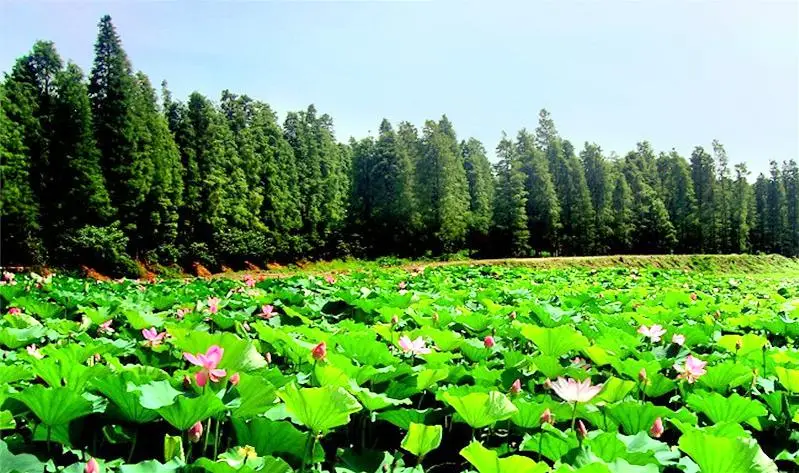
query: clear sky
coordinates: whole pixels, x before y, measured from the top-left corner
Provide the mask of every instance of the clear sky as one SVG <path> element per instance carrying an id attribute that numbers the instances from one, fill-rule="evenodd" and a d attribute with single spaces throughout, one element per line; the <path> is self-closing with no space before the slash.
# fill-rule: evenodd
<path id="1" fill-rule="evenodd" d="M 492 153 L 503 130 L 513 136 L 521 127 L 535 128 L 540 107 L 549 109 L 561 134 L 581 149 L 584 141 L 597 141 L 607 152 L 627 153 L 640 140 L 648 139 L 658 151 L 675 148 L 687 157 L 695 145 L 709 146 L 714 137 L 724 143 L 732 162 L 745 161 L 753 171 L 765 171 L 769 159 L 799 158 L 799 1 L 566 0 L 550 1 L 455 0 L 409 1 L 274 1 L 224 2 L 182 1 L 54 2 L 0 0 L 0 69 L 8 72 L 15 58 L 27 52 L 35 39 L 52 39 L 63 57 L 74 60 L 89 73 L 98 19 L 106 12 L 112 16 L 135 68 L 147 73 L 155 85 L 166 78 L 174 94 L 184 99 L 193 89 L 216 99 L 224 88 L 269 102 L 281 115 L 313 104 L 333 117 L 339 140 L 376 131 L 381 119 L 408 120 L 421 127 L 425 119 L 449 115 L 460 138 L 477 137 Z"/>

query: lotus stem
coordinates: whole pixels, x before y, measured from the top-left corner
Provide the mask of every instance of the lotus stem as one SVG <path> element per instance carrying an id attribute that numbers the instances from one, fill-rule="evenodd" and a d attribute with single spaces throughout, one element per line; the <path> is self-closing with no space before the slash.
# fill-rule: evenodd
<path id="1" fill-rule="evenodd" d="M 214 454 L 213 458 L 215 462 L 216 461 L 218 454 L 219 437 L 220 431 L 220 424 L 223 423 L 219 420 L 217 420 L 215 424 L 214 441 Z"/>
<path id="2" fill-rule="evenodd" d="M 128 455 L 127 459 L 127 463 L 131 463 L 133 456 L 135 448 L 136 448 L 138 435 L 139 431 L 138 427 L 137 427 L 134 432 L 133 440 L 132 440 L 130 449 Z"/>
<path id="3" fill-rule="evenodd" d="M 573 432 L 575 430 L 576 414 L 577 407 L 578 403 L 576 402 L 575 401 L 574 406 L 572 411 L 571 428 Z"/>

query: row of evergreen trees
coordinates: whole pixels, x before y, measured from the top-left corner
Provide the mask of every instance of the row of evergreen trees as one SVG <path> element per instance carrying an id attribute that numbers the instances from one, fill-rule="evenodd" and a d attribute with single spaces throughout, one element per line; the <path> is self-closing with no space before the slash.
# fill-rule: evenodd
<path id="1" fill-rule="evenodd" d="M 442 254 L 465 250 L 485 256 L 574 255 L 618 253 L 715 252 L 775 252 L 799 255 L 799 173 L 796 162 L 771 163 L 770 176 L 759 175 L 754 185 L 748 184 L 746 167 L 739 163 L 732 172 L 723 145 L 713 141 L 712 153 L 698 146 L 687 161 L 674 151 L 656 154 L 646 141 L 622 158 L 605 156 L 599 146 L 587 143 L 579 154 L 570 142 L 560 137 L 549 114 L 542 109 L 535 132 L 520 130 L 514 139 L 504 135 L 496 149 L 499 160 L 492 167 L 479 140 L 459 141 L 448 117 L 424 123 L 421 131 L 404 121 L 395 128 L 384 119 L 377 136 L 342 144 L 335 140 L 332 119 L 310 107 L 305 111 L 288 113 L 282 127 L 268 104 L 224 91 L 218 104 L 195 92 L 184 102 L 174 100 L 163 82 L 160 98 L 144 73 L 134 73 L 109 16 L 100 21 L 93 68 L 88 81 L 75 63 L 64 64 L 51 42 L 37 42 L 30 53 L 18 60 L 0 88 L 0 128 L 2 240 L 2 264 L 85 264 L 111 272 L 135 273 L 134 259 L 163 264 L 200 262 L 214 266 L 314 257 Z"/>

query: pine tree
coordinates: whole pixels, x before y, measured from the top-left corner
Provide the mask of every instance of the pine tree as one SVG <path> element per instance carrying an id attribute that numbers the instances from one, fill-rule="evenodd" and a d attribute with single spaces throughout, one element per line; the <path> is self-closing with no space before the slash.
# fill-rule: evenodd
<path id="1" fill-rule="evenodd" d="M 437 254 L 455 252 L 463 247 L 468 228 L 469 196 L 467 180 L 454 131 L 447 117 L 443 116 L 438 123 L 428 120 L 425 124 L 422 141 L 422 156 L 417 164 L 418 200 L 423 218 L 424 232 L 431 238 L 428 248 Z"/>
<path id="2" fill-rule="evenodd" d="M 544 151 L 538 148 L 534 141 L 534 137 L 523 129 L 517 134 L 516 151 L 522 164 L 522 171 L 525 175 L 525 188 L 527 195 L 527 207 L 526 211 L 531 248 L 540 254 L 542 252 L 555 253 L 557 248 L 560 229 L 560 205 Z"/>
<path id="3" fill-rule="evenodd" d="M 574 153 L 574 147 L 566 140 L 564 146 L 568 168 L 568 189 L 567 196 L 563 203 L 564 208 L 568 207 L 571 215 L 569 221 L 564 220 L 564 234 L 568 239 L 566 245 L 572 255 L 585 255 L 593 253 L 595 234 L 595 211 L 592 205 L 590 193 L 585 176 L 584 169 L 581 162 Z"/>
<path id="4" fill-rule="evenodd" d="M 783 163 L 782 176 L 786 197 L 786 209 L 785 254 L 791 256 L 799 256 L 799 168 L 795 160 L 790 160 Z"/>
<path id="5" fill-rule="evenodd" d="M 29 86 L 7 77 L 0 91 L 0 149 L 0 216 L 0 233 L 2 237 L 0 244 L 0 257 L 4 265 L 15 264 L 38 264 L 44 261 L 44 250 L 40 237 L 40 216 L 38 200 L 31 185 L 31 162 L 29 150 L 25 144 L 25 124 L 33 125 L 36 121 L 33 114 L 34 98 Z"/>
<path id="6" fill-rule="evenodd" d="M 374 205 L 373 200 L 374 192 L 372 188 L 372 181 L 373 175 L 372 170 L 375 157 L 375 141 L 371 136 L 357 141 L 352 137 L 350 144 L 352 152 L 352 169 L 351 188 L 348 218 L 349 233 L 357 248 L 356 254 L 374 255 L 379 254 L 375 247 L 377 243 L 372 232 L 367 230 L 374 227 L 373 218 Z"/>
<path id="7" fill-rule="evenodd" d="M 631 153 L 625 158 L 623 170 L 633 196 L 633 247 L 635 251 L 645 254 L 669 253 L 677 242 L 674 228 L 669 218 L 668 212 L 663 202 L 656 192 L 646 181 L 638 165 L 640 150 L 639 146 L 639 151 Z"/>
<path id="8" fill-rule="evenodd" d="M 135 223 L 137 232 L 129 237 L 134 247 L 146 253 L 145 258 L 153 262 L 172 263 L 179 258 L 177 245 L 179 218 L 179 210 L 182 204 L 183 185 L 180 153 L 169 128 L 168 122 L 159 108 L 156 93 L 146 75 L 140 72 L 134 78 L 135 95 L 134 99 L 135 125 L 136 129 L 135 142 L 136 161 L 150 164 L 152 170 L 148 191 L 138 213 L 138 219 Z"/>
<path id="9" fill-rule="evenodd" d="M 469 249 L 483 251 L 489 247 L 489 235 L 493 215 L 494 197 L 494 185 L 491 167 L 482 143 L 474 138 L 468 140 L 461 143 L 461 150 L 469 186 L 470 202 L 469 243 Z"/>
<path id="10" fill-rule="evenodd" d="M 753 187 L 754 217 L 754 223 L 751 227 L 750 234 L 750 238 L 752 246 L 752 251 L 761 252 L 767 252 L 771 251 L 771 246 L 769 238 L 768 192 L 769 184 L 768 180 L 763 173 L 760 172 Z"/>
<path id="11" fill-rule="evenodd" d="M 726 151 L 721 143 L 717 140 L 713 140 L 712 145 L 715 162 L 717 163 L 717 177 L 715 199 L 715 224 L 717 235 L 716 239 L 718 251 L 722 253 L 728 253 L 733 251 L 733 233 L 732 194 L 733 183 L 729 166 L 729 160 Z"/>
<path id="12" fill-rule="evenodd" d="M 700 223 L 697 227 L 698 234 L 694 237 L 697 243 L 696 249 L 703 253 L 715 253 L 718 247 L 717 242 L 716 195 L 716 183 L 714 162 L 713 157 L 701 147 L 696 147 L 692 153 L 690 162 L 692 179 L 697 203 L 697 218 Z"/>
<path id="13" fill-rule="evenodd" d="M 525 188 L 525 176 L 521 169 L 521 162 L 511 142 L 503 132 L 503 136 L 497 147 L 497 155 L 500 161 L 495 165 L 496 181 L 496 196 L 494 202 L 494 224 L 492 240 L 496 250 L 507 255 L 517 257 L 529 256 L 530 250 L 529 244 L 530 235 L 527 223 L 527 192 Z"/>
<path id="14" fill-rule="evenodd" d="M 135 238 L 139 230 L 138 225 L 145 217 L 144 205 L 151 189 L 154 171 L 154 165 L 147 152 L 137 145 L 138 133 L 145 128 L 137 119 L 137 87 L 132 68 L 110 17 L 106 15 L 100 20 L 98 37 L 95 46 L 95 56 L 89 88 L 93 114 L 94 133 L 101 156 L 101 162 L 111 203 L 116 208 L 125 234 Z M 136 238 L 131 252 L 136 253 L 140 250 L 135 244 L 142 242 Z"/>
<path id="15" fill-rule="evenodd" d="M 59 262 L 64 263 L 72 259 L 74 249 L 64 245 L 64 236 L 73 235 L 85 226 L 102 226 L 110 223 L 114 215 L 100 164 L 100 155 L 94 140 L 90 103 L 82 72 L 77 65 L 70 63 L 65 70 L 59 72 L 55 80 L 55 98 L 53 102 L 51 151 L 46 186 L 51 195 L 60 196 L 56 199 L 48 199 L 48 218 L 45 229 L 52 237 L 50 245 L 59 247 Z"/>
<path id="16" fill-rule="evenodd" d="M 623 172 L 617 171 L 614 182 L 611 199 L 611 203 L 612 215 L 610 225 L 611 230 L 610 243 L 610 251 L 617 254 L 623 254 L 628 253 L 632 250 L 634 225 L 633 224 L 633 200 L 630 187 L 627 182 Z"/>
<path id="17" fill-rule="evenodd" d="M 657 166 L 663 188 L 662 197 L 670 219 L 675 229 L 675 235 L 677 239 L 677 251 L 681 253 L 690 253 L 695 251 L 695 238 L 697 234 L 697 227 L 699 223 L 697 217 L 696 199 L 694 191 L 694 186 L 687 161 L 673 150 L 668 154 L 662 154 L 658 159 Z"/>
<path id="18" fill-rule="evenodd" d="M 770 161 L 770 177 L 767 190 L 766 213 L 767 222 L 765 239 L 766 245 L 766 251 L 777 253 L 786 253 L 787 245 L 787 213 L 786 196 L 784 184 L 780 170 L 776 161 Z"/>
<path id="19" fill-rule="evenodd" d="M 608 244 L 611 232 L 610 224 L 612 219 L 611 205 L 612 187 L 609 164 L 603 155 L 600 147 L 596 144 L 590 144 L 586 142 L 584 149 L 580 155 L 585 173 L 586 182 L 590 195 L 595 217 L 593 225 L 596 233 L 594 251 L 599 254 L 606 254 L 609 249 Z"/>
<path id="20" fill-rule="evenodd" d="M 731 200 L 731 213 L 732 217 L 731 228 L 731 240 L 732 246 L 730 251 L 737 253 L 744 253 L 750 251 L 751 248 L 749 238 L 751 221 L 752 195 L 752 188 L 747 181 L 747 177 L 749 173 L 744 163 L 740 163 L 735 166 L 736 178 L 732 185 Z"/>

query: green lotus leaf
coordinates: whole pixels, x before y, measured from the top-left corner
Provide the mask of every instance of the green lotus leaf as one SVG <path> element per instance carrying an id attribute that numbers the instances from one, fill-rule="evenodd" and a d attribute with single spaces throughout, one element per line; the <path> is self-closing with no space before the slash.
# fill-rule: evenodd
<path id="1" fill-rule="evenodd" d="M 40 461 L 36 456 L 29 454 L 22 454 L 14 455 L 9 451 L 6 443 L 0 439 L 0 473 L 43 473 L 46 465 Z"/>
<path id="2" fill-rule="evenodd" d="M 236 468 L 230 465 L 224 460 L 215 462 L 205 458 L 200 458 L 193 464 L 209 473 L 252 473 L 257 471 L 246 465 Z M 284 461 L 278 458 L 272 457 L 261 457 L 260 467 L 256 470 L 260 473 L 293 473 L 294 470 Z"/>
<path id="3" fill-rule="evenodd" d="M 351 381 L 347 390 L 354 395 L 367 410 L 372 412 L 395 406 L 406 405 L 410 405 L 411 401 L 408 399 L 397 399 L 391 398 L 384 394 L 372 392 L 369 389 L 357 386 L 354 381 Z"/>
<path id="4" fill-rule="evenodd" d="M 165 435 L 164 440 L 164 460 L 168 462 L 174 459 L 181 462 L 185 462 L 185 456 L 182 439 L 180 436 Z"/>
<path id="5" fill-rule="evenodd" d="M 665 407 L 655 405 L 649 402 L 645 403 L 641 403 L 637 401 L 624 401 L 607 407 L 607 416 L 619 424 L 624 432 L 629 435 L 634 435 L 641 431 L 648 431 L 658 417 L 665 418 L 674 415 L 673 411 Z"/>
<path id="6" fill-rule="evenodd" d="M 696 430 L 691 430 L 683 434 L 678 441 L 679 448 L 690 456 L 700 468 L 702 473 L 778 473 L 777 467 L 762 451 L 754 439 L 720 437 Z"/>
<path id="7" fill-rule="evenodd" d="M 540 432 L 534 434 L 525 436 L 520 448 L 524 451 L 538 452 L 543 456 L 553 461 L 558 461 L 569 452 L 578 447 L 579 443 L 575 433 L 573 431 L 563 432 L 549 424 L 542 424 Z"/>
<path id="8" fill-rule="evenodd" d="M 239 382 L 235 388 L 239 395 L 240 404 L 231 411 L 231 415 L 236 418 L 246 419 L 254 417 L 263 413 L 273 406 L 277 396 L 275 387 L 267 380 L 259 376 L 241 373 Z"/>
<path id="9" fill-rule="evenodd" d="M 742 357 L 754 352 L 760 351 L 767 342 L 767 339 L 759 335 L 750 333 L 742 336 L 740 335 L 725 335 L 719 338 L 716 345 L 732 353 L 737 353 L 737 355 Z M 741 346 L 740 350 L 737 349 L 737 345 L 740 341 Z"/>
<path id="10" fill-rule="evenodd" d="M 454 395 L 449 392 L 443 393 L 443 399 L 456 410 L 461 419 L 473 428 L 482 428 L 493 424 L 498 421 L 508 419 L 518 410 L 508 398 L 505 394 L 495 391 L 487 393 L 479 392 L 474 392 L 466 395 L 458 396 Z"/>
<path id="11" fill-rule="evenodd" d="M 0 431 L 7 430 L 11 430 L 15 429 L 16 425 L 12 412 L 5 410 L 0 412 Z"/>
<path id="12" fill-rule="evenodd" d="M 211 392 L 207 392 L 199 397 L 189 397 L 182 395 L 176 397 L 173 404 L 157 409 L 157 412 L 168 422 L 179 431 L 183 431 L 187 430 L 197 422 L 201 422 L 225 410 L 225 406 L 219 398 Z"/>
<path id="13" fill-rule="evenodd" d="M 350 414 L 360 411 L 362 407 L 354 397 L 341 387 L 326 386 L 319 388 L 300 388 L 293 383 L 283 387 L 278 391 L 278 395 L 283 401 L 288 409 L 299 422 L 317 434 L 328 432 L 332 428 L 347 424 L 350 419 Z"/>
<path id="14" fill-rule="evenodd" d="M 791 369 L 780 366 L 776 366 L 775 371 L 779 381 L 785 389 L 794 394 L 799 393 L 799 369 Z"/>
<path id="15" fill-rule="evenodd" d="M 537 463 L 533 460 L 527 457 L 518 455 L 513 455 L 502 458 L 494 451 L 486 448 L 478 442 L 474 441 L 459 452 L 467 461 L 476 468 L 479 473 L 544 473 L 549 471 L 549 466 L 544 463 Z"/>
<path id="16" fill-rule="evenodd" d="M 138 394 L 129 388 L 132 383 L 141 380 L 137 375 L 130 371 L 124 371 L 115 375 L 99 377 L 92 380 L 92 386 L 104 396 L 111 401 L 108 410 L 108 414 L 133 423 L 144 424 L 155 420 L 158 416 L 157 412 L 147 408 L 141 403 Z M 149 401 L 148 405 L 155 405 Z"/>
<path id="17" fill-rule="evenodd" d="M 89 367 L 70 360 L 60 360 L 48 357 L 44 359 L 34 361 L 33 365 L 34 373 L 45 381 L 50 387 L 66 386 L 78 391 L 82 391 L 86 387 L 90 380 L 108 376 L 108 368 L 101 365 L 97 365 Z"/>
<path id="18" fill-rule="evenodd" d="M 604 387 L 596 399 L 610 403 L 614 403 L 623 400 L 636 386 L 635 382 L 614 377 L 609 377 L 604 383 Z"/>
<path id="19" fill-rule="evenodd" d="M 746 422 L 759 430 L 760 426 L 757 417 L 768 415 L 768 410 L 764 405 L 757 401 L 743 397 L 736 393 L 727 397 L 715 392 L 706 394 L 689 394 L 686 404 L 693 410 L 704 413 L 713 423 L 731 422 L 735 423 Z"/>
<path id="20" fill-rule="evenodd" d="M 426 390 L 437 384 L 438 382 L 447 378 L 449 374 L 449 368 L 437 368 L 435 369 L 425 369 L 418 372 L 416 376 L 416 390 L 421 391 Z"/>
<path id="21" fill-rule="evenodd" d="M 159 381 L 153 381 L 146 384 L 138 385 L 130 381 L 126 383 L 125 388 L 126 392 L 136 393 L 138 396 L 138 401 L 143 408 L 151 410 L 156 410 L 174 404 L 175 400 L 182 393 L 171 386 L 171 382 L 164 380 Z"/>
<path id="22" fill-rule="evenodd" d="M 246 421 L 234 418 L 232 422 L 236 440 L 239 445 L 251 445 L 260 456 L 276 455 L 291 456 L 293 460 L 299 464 L 303 460 L 311 432 L 301 432 L 289 422 L 283 421 L 275 421 L 260 417 Z M 319 462 L 324 460 L 324 450 L 318 441 L 314 448 L 312 462 Z"/>
<path id="23" fill-rule="evenodd" d="M 122 465 L 118 468 L 120 473 L 172 473 L 180 471 L 183 468 L 184 464 L 177 460 L 172 460 L 164 464 L 161 463 L 155 460 L 149 460 L 133 465 Z"/>
<path id="24" fill-rule="evenodd" d="M 714 365 L 707 368 L 707 373 L 699 378 L 699 383 L 715 391 L 726 393 L 730 389 L 751 383 L 753 372 L 751 368 L 733 361 L 725 361 L 725 362 Z"/>
<path id="25" fill-rule="evenodd" d="M 335 470 L 336 473 L 382 473 L 389 470 L 392 464 L 397 464 L 391 472 L 393 473 L 397 472 L 402 460 L 395 461 L 395 459 L 389 452 L 367 450 L 357 454 L 351 449 L 338 449 L 337 455 L 339 460 L 336 465 Z"/>
<path id="26" fill-rule="evenodd" d="M 422 458 L 431 451 L 439 447 L 443 434 L 443 429 L 441 425 L 428 426 L 423 424 L 411 423 L 407 432 L 401 443 L 400 447 L 418 457 Z"/>
<path id="27" fill-rule="evenodd" d="M 546 356 L 559 357 L 573 351 L 585 350 L 589 345 L 588 340 L 577 330 L 573 326 L 564 325 L 552 328 L 547 328 L 526 324 L 518 324 L 522 335 L 535 343 L 541 353 Z"/>
<path id="28" fill-rule="evenodd" d="M 19 381 L 33 379 L 35 376 L 28 367 L 20 365 L 0 365 L 0 386 L 6 386 Z"/>
<path id="29" fill-rule="evenodd" d="M 40 326 L 31 326 L 33 327 L 21 328 L 12 328 L 10 327 L 0 328 L 0 344 L 13 350 L 26 346 L 44 337 L 46 330 Z"/>
<path id="30" fill-rule="evenodd" d="M 95 411 L 95 407 L 92 402 L 74 390 L 68 387 L 46 387 L 39 385 L 33 385 L 19 393 L 11 396 L 27 406 L 43 424 L 52 427 L 67 423 L 78 418 L 83 417 Z"/>
<path id="31" fill-rule="evenodd" d="M 424 424 L 431 421 L 433 410 L 431 409 L 420 410 L 410 409 L 395 409 L 381 412 L 377 414 L 376 418 L 380 420 L 384 420 L 404 430 L 408 430 L 410 428 L 410 424 L 415 423 Z"/>

